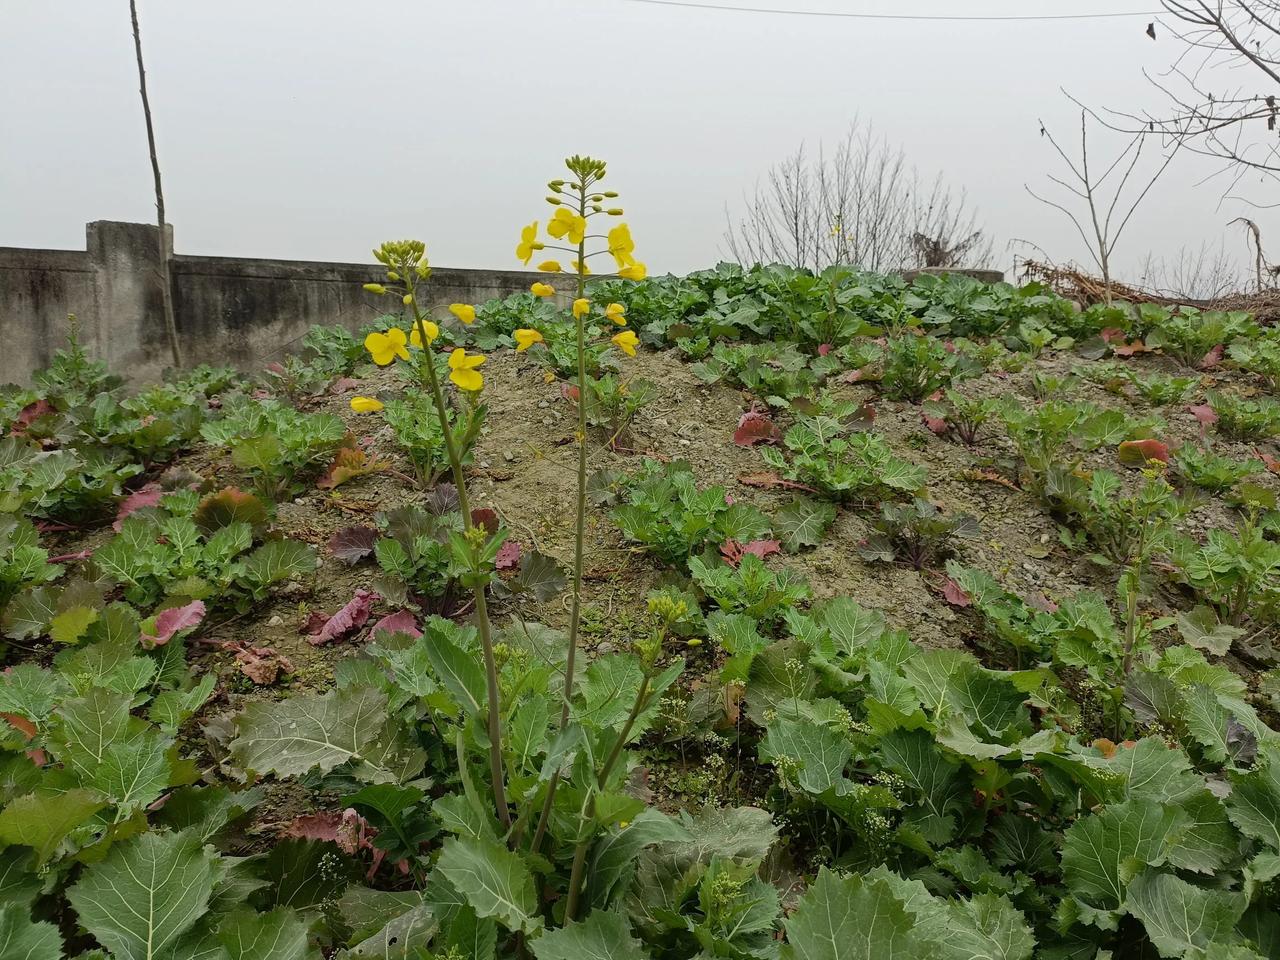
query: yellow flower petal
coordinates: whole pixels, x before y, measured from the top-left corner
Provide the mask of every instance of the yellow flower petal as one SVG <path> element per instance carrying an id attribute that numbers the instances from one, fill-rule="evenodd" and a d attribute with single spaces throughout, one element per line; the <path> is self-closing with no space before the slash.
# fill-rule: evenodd
<path id="1" fill-rule="evenodd" d="M 360 396 L 356 396 L 351 399 L 350 404 L 351 409 L 358 413 L 372 413 L 380 411 L 384 408 L 384 404 L 375 398 Z"/>
<path id="2" fill-rule="evenodd" d="M 626 354 L 633 357 L 636 356 L 636 347 L 639 341 L 637 336 L 632 330 L 625 330 L 615 335 L 611 338 L 612 342 L 621 350 Z"/>
<path id="3" fill-rule="evenodd" d="M 427 320 L 422 320 L 422 327 L 424 328 L 428 344 L 434 341 L 439 336 L 439 330 L 438 325 L 431 321 Z M 410 334 L 409 342 L 411 346 L 421 349 L 423 346 L 417 325 L 416 323 Z"/>
<path id="4" fill-rule="evenodd" d="M 407 338 L 403 330 L 393 327 L 385 333 L 371 332 L 365 339 L 364 344 L 376 365 L 385 366 L 393 362 L 397 357 L 408 360 L 409 356 L 406 348 Z"/>
<path id="5" fill-rule="evenodd" d="M 535 296 L 542 297 L 550 297 L 555 295 L 555 289 L 551 285 L 539 282 L 535 282 L 530 289 Z"/>
<path id="6" fill-rule="evenodd" d="M 610 303 L 605 310 L 605 317 L 619 326 L 625 326 L 627 322 L 625 315 L 626 310 L 625 306 L 619 303 Z"/>
<path id="7" fill-rule="evenodd" d="M 555 260 L 547 260 L 538 265 L 537 269 L 542 272 L 553 273 L 563 272 L 559 262 Z"/>
<path id="8" fill-rule="evenodd" d="M 574 300 L 572 307 L 572 313 L 575 319 L 579 319 L 590 312 L 591 301 L 587 298 L 579 298 Z"/>
<path id="9" fill-rule="evenodd" d="M 516 348 L 517 352 L 524 352 L 536 343 L 543 343 L 544 339 L 542 335 L 538 330 L 530 328 L 522 328 L 514 330 L 514 337 L 517 344 Z"/>
<path id="10" fill-rule="evenodd" d="M 643 280 L 647 275 L 647 269 L 645 265 L 636 260 L 616 271 L 619 277 L 636 281 Z"/>
<path id="11" fill-rule="evenodd" d="M 460 389 L 467 391 L 479 391 L 483 386 L 483 376 L 472 369 L 453 369 L 450 374 L 450 380 Z"/>
<path id="12" fill-rule="evenodd" d="M 563 238 L 574 244 L 581 243 L 585 236 L 586 224 L 585 218 L 564 207 L 560 207 L 556 211 L 551 221 L 547 224 L 547 233 L 557 239 Z"/>
<path id="13" fill-rule="evenodd" d="M 469 325 L 475 321 L 476 317 L 476 312 L 475 307 L 469 304 L 459 303 L 450 304 L 449 311 L 463 323 Z"/>

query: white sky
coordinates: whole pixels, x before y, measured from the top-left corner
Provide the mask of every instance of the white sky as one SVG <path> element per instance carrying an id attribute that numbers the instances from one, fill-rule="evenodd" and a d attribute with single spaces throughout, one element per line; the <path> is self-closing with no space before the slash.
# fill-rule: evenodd
<path id="1" fill-rule="evenodd" d="M 927 176 L 940 170 L 977 205 L 1007 267 L 1010 238 L 1031 239 L 1061 260 L 1084 255 L 1068 222 L 1025 195 L 1023 183 L 1042 187 L 1055 159 L 1038 133 L 1038 118 L 1068 139 L 1077 120 L 1060 87 L 1097 106 L 1159 103 L 1140 71 L 1165 68 L 1180 49 L 1170 38 L 1154 43 L 1144 35 L 1147 18 L 1047 23 L 911 23 L 693 10 L 614 0 L 138 0 L 166 195 L 180 253 L 367 261 L 369 248 L 386 238 L 422 237 L 435 265 L 511 267 L 518 226 L 547 214 L 542 188 L 568 153 L 587 152 L 609 160 L 612 187 L 621 191 L 640 255 L 654 272 L 709 267 L 723 254 L 724 208 L 802 141 L 836 140 L 857 113 L 902 147 Z M 0 0 L 0 245 L 81 248 L 84 222 L 96 219 L 149 220 L 154 212 L 126 0 Z M 1151 252 L 1168 255 L 1207 242 L 1247 257 L 1244 232 L 1225 224 L 1246 208 L 1219 204 L 1220 187 L 1194 185 L 1209 170 L 1185 156 L 1140 211 L 1116 258 L 1130 272 Z M 1156 0 L 765 0 L 775 8 L 893 13 L 1011 14 L 1155 9 Z M 1261 211 L 1264 239 L 1275 218 Z"/>

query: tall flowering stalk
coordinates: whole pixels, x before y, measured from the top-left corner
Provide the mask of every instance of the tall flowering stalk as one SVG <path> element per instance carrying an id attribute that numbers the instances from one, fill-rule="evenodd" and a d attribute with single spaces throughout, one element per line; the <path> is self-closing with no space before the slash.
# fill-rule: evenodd
<path id="1" fill-rule="evenodd" d="M 364 345 L 377 365 L 386 366 L 399 359 L 413 364 L 423 385 L 431 392 L 459 499 L 464 528 L 462 537 L 452 542 L 453 553 L 464 571 L 459 580 L 473 589 L 476 626 L 483 651 L 487 696 L 487 726 L 490 769 L 496 814 L 504 829 L 510 829 L 511 819 L 506 796 L 502 749 L 500 690 L 486 592 L 494 568 L 493 562 L 504 536 L 501 530 L 493 536 L 473 521 L 460 449 L 451 426 L 448 407 L 431 344 L 439 335 L 439 329 L 419 304 L 418 289 L 431 275 L 424 244 L 419 241 L 385 242 L 373 255 L 387 270 L 387 283 L 366 284 L 366 290 L 379 295 L 398 294 L 414 316 L 410 336 L 397 327 L 367 335 Z M 455 348 L 448 357 L 449 379 L 459 390 L 474 397 L 483 389 L 483 376 L 478 369 L 487 360 L 482 354 L 469 355 L 464 348 Z M 454 303 L 449 310 L 466 324 L 475 320 L 474 307 Z M 410 353 L 410 348 L 419 349 L 416 361 Z"/>
<path id="2" fill-rule="evenodd" d="M 576 343 L 576 384 L 578 392 L 576 440 L 578 451 L 574 556 L 568 646 L 560 722 L 561 733 L 569 724 L 581 622 L 581 602 L 584 567 L 588 460 L 586 399 L 588 389 L 587 356 L 588 322 L 597 311 L 586 293 L 587 278 L 592 272 L 587 261 L 598 256 L 612 256 L 618 277 L 639 280 L 646 276 L 646 265 L 636 260 L 629 227 L 623 222 L 604 233 L 588 233 L 591 219 L 602 217 L 620 217 L 624 210 L 606 203 L 616 200 L 618 193 L 598 189 L 606 174 L 606 163 L 589 157 L 573 156 L 565 161 L 572 178 L 549 181 L 547 201 L 555 210 L 545 229 L 550 239 L 561 243 L 541 242 L 537 220 L 522 229 L 515 256 L 527 265 L 537 251 L 551 249 L 574 255 L 566 271 L 557 258 L 540 262 L 537 269 L 548 274 L 569 274 L 576 284 L 572 310 Z M 550 780 L 531 848 L 536 854 L 545 836 L 559 779 L 558 773 Z M 609 339 L 626 355 L 635 356 L 638 339 L 632 330 L 622 329 Z M 607 321 L 620 328 L 626 328 L 625 306 L 611 302 L 599 313 Z M 537 329 L 515 330 L 518 351 L 527 349 L 544 339 Z M 543 298 L 556 295 L 552 283 L 534 282 L 530 291 Z M 587 240 L 604 240 L 605 247 L 588 253 Z M 574 899 L 577 891 L 571 883 L 569 898 Z"/>

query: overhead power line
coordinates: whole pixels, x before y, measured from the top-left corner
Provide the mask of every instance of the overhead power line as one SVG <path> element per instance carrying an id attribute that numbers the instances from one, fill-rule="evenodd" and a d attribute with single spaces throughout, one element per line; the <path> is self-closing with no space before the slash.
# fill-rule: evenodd
<path id="1" fill-rule="evenodd" d="M 820 17 L 830 17 L 867 20 L 933 22 L 951 21 L 992 22 L 1068 21 L 1143 17 L 1155 17 L 1162 11 L 1137 11 L 1076 14 L 1010 15 L 964 15 L 894 14 L 809 10 L 793 10 L 774 8 L 701 3 L 688 0 L 627 0 L 633 2 L 701 10 Z"/>

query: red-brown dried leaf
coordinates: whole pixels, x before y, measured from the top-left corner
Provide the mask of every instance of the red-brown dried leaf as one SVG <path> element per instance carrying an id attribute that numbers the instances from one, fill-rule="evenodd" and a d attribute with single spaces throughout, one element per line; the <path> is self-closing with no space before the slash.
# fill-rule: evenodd
<path id="1" fill-rule="evenodd" d="M 319 629 L 308 637 L 309 642 L 316 646 L 327 644 L 346 636 L 364 626 L 371 614 L 373 604 L 381 598 L 376 594 L 362 588 L 356 590 L 354 597 L 331 617 L 327 619 Z"/>
<path id="2" fill-rule="evenodd" d="M 948 433 L 950 428 L 947 420 L 943 417 L 933 417 L 923 412 L 921 418 L 925 426 L 933 433 L 937 435 L 942 436 Z"/>
<path id="3" fill-rule="evenodd" d="M 165 645 L 180 632 L 192 630 L 202 622 L 207 612 L 205 604 L 199 599 L 183 606 L 165 609 L 154 617 L 154 634 L 143 630 L 140 637 L 141 645 L 147 649 Z"/>
<path id="4" fill-rule="evenodd" d="M 294 669 L 290 661 L 271 647 L 240 647 L 235 649 L 235 656 L 241 672 L 257 685 L 268 686 L 274 684 L 282 672 L 291 673 Z"/>
<path id="5" fill-rule="evenodd" d="M 1224 354 L 1224 345 L 1218 344 L 1205 354 L 1197 364 L 1197 369 L 1204 370 L 1209 370 L 1215 368 L 1220 364 Z"/>
<path id="6" fill-rule="evenodd" d="M 48 401 L 42 398 L 31 403 L 24 407 L 13 421 L 10 428 L 10 435 L 17 437 L 24 436 L 28 427 L 41 416 L 54 412 L 54 409 Z"/>
<path id="7" fill-rule="evenodd" d="M 508 540 L 499 549 L 495 558 L 495 565 L 497 570 L 507 570 L 516 567 L 521 557 L 521 548 L 518 541 Z"/>
<path id="8" fill-rule="evenodd" d="M 748 447 L 761 443 L 773 444 L 781 440 L 781 433 L 768 415 L 754 408 L 742 415 L 734 434 L 734 443 L 739 446 Z"/>
<path id="9" fill-rule="evenodd" d="M 1134 468 L 1143 467 L 1149 461 L 1156 461 L 1167 464 L 1169 461 L 1170 453 L 1168 445 L 1156 439 L 1146 439 L 1144 440 L 1124 441 L 1119 445 L 1117 453 L 1118 461 L 1123 466 Z"/>
<path id="10" fill-rule="evenodd" d="M 1203 428 L 1207 428 L 1215 424 L 1220 419 L 1209 404 L 1201 404 L 1199 405 L 1192 405 L 1187 407 L 1188 412 L 1191 413 Z"/>
<path id="11" fill-rule="evenodd" d="M 942 593 L 944 600 L 951 605 L 960 608 L 971 607 L 972 601 L 968 594 L 952 579 L 946 578 L 943 584 Z"/>
<path id="12" fill-rule="evenodd" d="M 732 538 L 721 544 L 721 555 L 732 567 L 737 567 L 745 554 L 753 554 L 762 559 L 773 553 L 781 553 L 780 540 L 757 540 L 742 544 Z"/>
<path id="13" fill-rule="evenodd" d="M 405 634 L 415 638 L 422 636 L 422 632 L 418 626 L 417 619 L 413 612 L 407 609 L 403 609 L 384 617 L 375 623 L 370 632 L 371 637 L 376 640 L 381 632 L 390 635 L 397 634 Z"/>
<path id="14" fill-rule="evenodd" d="M 333 556 L 349 565 L 353 565 L 372 554 L 379 535 L 377 529 L 371 526 L 357 525 L 344 528 L 334 533 L 328 542 L 328 549 Z"/>
<path id="15" fill-rule="evenodd" d="M 157 506 L 164 492 L 159 483 L 149 483 L 136 491 L 132 492 L 121 501 L 119 505 L 116 519 L 112 527 L 117 533 L 121 530 L 123 521 L 133 513 L 144 508 Z"/>
<path id="16" fill-rule="evenodd" d="M 480 508 L 472 510 L 471 515 L 473 525 L 483 528 L 490 535 L 496 533 L 499 528 L 500 522 L 496 511 L 490 508 Z"/>

